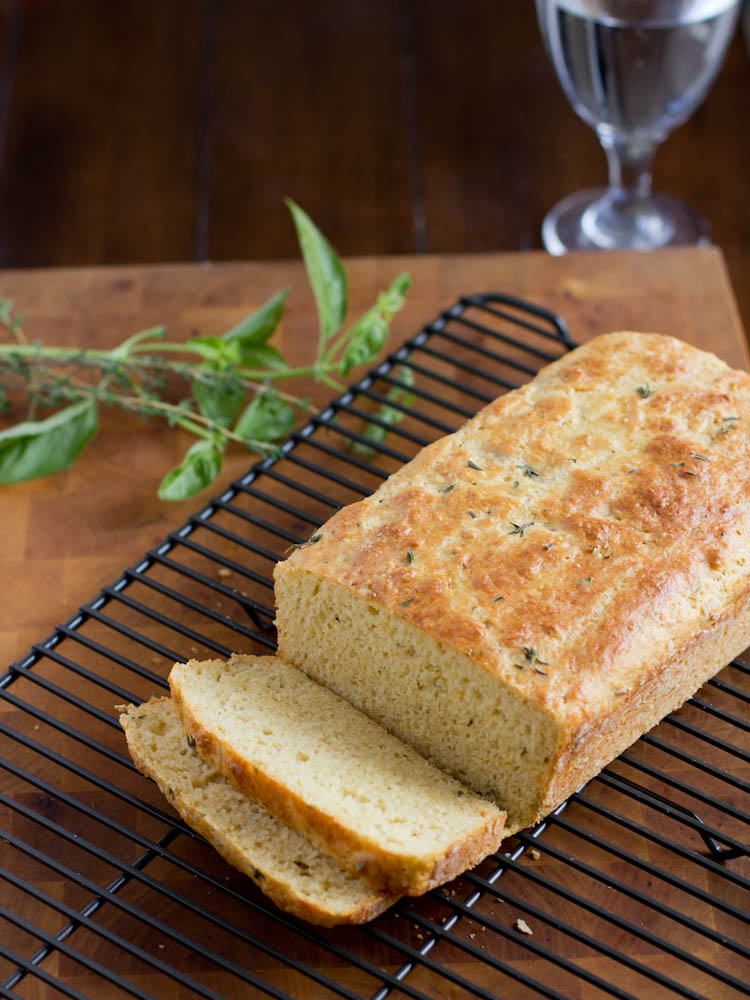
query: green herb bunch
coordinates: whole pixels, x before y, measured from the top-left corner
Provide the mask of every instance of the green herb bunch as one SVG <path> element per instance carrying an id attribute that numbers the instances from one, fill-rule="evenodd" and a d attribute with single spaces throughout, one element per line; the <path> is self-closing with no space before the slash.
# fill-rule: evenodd
<path id="1" fill-rule="evenodd" d="M 97 431 L 101 406 L 117 406 L 146 418 L 158 417 L 196 437 L 180 464 L 167 473 L 158 489 L 161 500 L 180 500 L 195 495 L 219 477 L 226 446 L 232 441 L 265 455 L 278 452 L 274 442 L 288 434 L 309 406 L 305 400 L 282 391 L 277 383 L 304 375 L 340 391 L 340 381 L 357 366 L 373 362 L 386 342 L 391 318 L 403 307 L 410 279 L 402 273 L 367 312 L 344 330 L 347 309 L 347 275 L 338 255 L 306 213 L 292 201 L 288 201 L 319 316 L 319 335 L 315 360 L 310 366 L 291 368 L 270 340 L 282 317 L 288 289 L 280 290 L 256 311 L 221 336 L 194 337 L 181 342 L 167 341 L 164 326 L 138 332 L 110 351 L 56 347 L 27 340 L 21 318 L 8 299 L 0 300 L 0 326 L 6 330 L 11 342 L 0 342 L 0 411 L 9 414 L 19 392 L 27 408 L 26 418 L 0 433 L 0 483 L 22 482 L 70 467 Z M 175 379 L 189 387 L 189 395 L 177 404 L 165 397 Z M 387 422 L 396 422 L 400 414 L 395 410 L 385 414 Z M 39 420 L 37 412 L 50 409 L 58 412 Z"/>

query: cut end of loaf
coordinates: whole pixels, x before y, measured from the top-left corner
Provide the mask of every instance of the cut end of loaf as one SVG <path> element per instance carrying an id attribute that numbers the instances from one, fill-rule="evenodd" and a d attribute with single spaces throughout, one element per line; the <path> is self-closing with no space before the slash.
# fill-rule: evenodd
<path id="1" fill-rule="evenodd" d="M 374 602 L 362 599 L 345 587 L 284 563 L 278 566 L 275 581 L 280 656 L 346 699 L 459 780 L 507 811 L 506 836 L 536 820 L 561 742 L 559 728 L 549 714 L 510 688 L 505 689 L 476 663 Z"/>

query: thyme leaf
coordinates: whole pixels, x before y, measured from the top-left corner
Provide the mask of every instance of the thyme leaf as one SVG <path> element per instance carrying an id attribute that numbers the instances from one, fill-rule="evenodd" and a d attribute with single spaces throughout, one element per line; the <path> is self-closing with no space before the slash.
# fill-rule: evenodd
<path id="1" fill-rule="evenodd" d="M 653 393 L 653 391 L 649 385 L 645 384 L 637 387 L 636 391 L 639 397 L 643 399 L 649 398 Z"/>
<path id="2" fill-rule="evenodd" d="M 739 418 L 735 416 L 728 417 L 723 417 L 724 425 L 718 432 L 716 436 L 721 436 L 725 435 L 735 428 Z"/>
<path id="3" fill-rule="evenodd" d="M 415 560 L 415 554 L 413 550 L 409 548 L 406 555 L 406 559 L 408 564 L 413 564 Z"/>
<path id="4" fill-rule="evenodd" d="M 539 478 L 539 473 L 525 463 L 516 466 L 517 468 L 522 469 L 524 475 L 530 478 Z"/>
<path id="5" fill-rule="evenodd" d="M 509 522 L 512 526 L 512 530 L 507 533 L 510 535 L 517 535 L 523 538 L 525 530 L 532 526 L 536 522 L 529 522 L 520 524 L 511 521 Z"/>
<path id="6" fill-rule="evenodd" d="M 522 647 L 522 651 L 528 664 L 533 666 L 536 664 L 545 665 L 543 666 L 549 665 L 549 663 L 540 659 L 535 648 L 531 647 Z"/>
<path id="7" fill-rule="evenodd" d="M 470 459 L 467 463 L 468 467 L 474 470 L 479 471 L 484 471 L 482 466 L 481 467 L 475 463 Z"/>

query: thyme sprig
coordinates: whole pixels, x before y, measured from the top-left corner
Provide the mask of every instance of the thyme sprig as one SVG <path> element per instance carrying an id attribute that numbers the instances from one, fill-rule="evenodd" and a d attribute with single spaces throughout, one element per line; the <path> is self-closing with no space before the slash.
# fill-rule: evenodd
<path id="1" fill-rule="evenodd" d="M 0 344 L 0 412 L 12 413 L 12 402 L 26 402 L 26 417 L 0 433 L 0 483 L 21 482 L 70 467 L 97 431 L 101 407 L 118 407 L 146 419 L 159 418 L 190 433 L 196 438 L 179 465 L 166 474 L 158 491 L 161 499 L 186 499 L 210 485 L 220 474 L 224 452 L 231 442 L 263 454 L 277 454 L 276 441 L 289 433 L 302 415 L 312 410 L 307 400 L 282 390 L 277 383 L 303 376 L 340 390 L 341 381 L 354 367 L 374 361 L 385 344 L 393 315 L 403 307 L 410 278 L 402 273 L 367 312 L 345 329 L 348 277 L 337 254 L 304 211 L 288 200 L 319 316 L 319 335 L 314 363 L 292 368 L 270 340 L 283 316 L 288 289 L 280 290 L 256 311 L 220 336 L 194 336 L 182 341 L 165 341 L 166 329 L 161 325 L 136 333 L 111 350 L 54 346 L 30 341 L 24 331 L 23 320 L 10 299 L 0 299 L 0 325 L 10 337 Z M 176 383 L 188 389 L 182 401 L 171 399 Z M 382 422 L 391 425 L 399 420 L 388 411 Z M 43 419 L 37 419 L 38 410 L 58 411 Z M 388 427 L 377 427 L 377 437 L 384 437 Z"/>

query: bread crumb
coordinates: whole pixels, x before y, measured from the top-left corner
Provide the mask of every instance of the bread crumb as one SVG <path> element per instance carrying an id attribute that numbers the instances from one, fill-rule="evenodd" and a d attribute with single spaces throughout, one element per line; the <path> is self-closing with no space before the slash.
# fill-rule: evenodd
<path id="1" fill-rule="evenodd" d="M 529 935 L 533 935 L 533 931 L 526 922 L 526 921 L 521 918 L 518 918 L 515 925 L 518 930 L 525 934 Z"/>
<path id="2" fill-rule="evenodd" d="M 529 853 L 530 857 L 534 860 L 540 860 L 541 856 L 540 852 L 535 848 L 530 848 Z"/>
<path id="3" fill-rule="evenodd" d="M 476 937 L 476 933 L 469 933 L 469 935 L 468 935 L 470 939 L 474 939 Z"/>
<path id="4" fill-rule="evenodd" d="M 221 567 L 218 570 L 217 576 L 221 578 L 226 578 L 230 576 L 232 572 L 229 568 Z"/>

